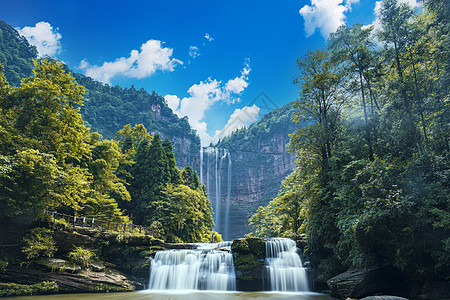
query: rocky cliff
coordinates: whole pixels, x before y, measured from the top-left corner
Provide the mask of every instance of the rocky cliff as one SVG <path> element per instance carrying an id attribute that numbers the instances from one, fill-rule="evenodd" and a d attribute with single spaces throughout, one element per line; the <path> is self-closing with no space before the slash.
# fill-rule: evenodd
<path id="1" fill-rule="evenodd" d="M 243 236 L 251 230 L 248 224 L 248 219 L 257 209 L 261 205 L 266 205 L 271 199 L 277 195 L 281 182 L 295 167 L 295 154 L 287 152 L 286 145 L 289 141 L 289 134 L 295 130 L 295 124 L 290 120 L 293 112 L 292 105 L 288 104 L 267 114 L 260 120 L 248 128 L 240 129 L 221 141 L 213 148 L 209 147 L 203 149 L 202 170 L 198 169 L 202 179 L 207 186 L 207 190 L 216 213 L 219 211 L 219 216 L 215 216 L 217 229 L 223 236 L 227 240 Z M 231 157 L 231 168 L 227 165 Z M 227 201 L 230 205 L 227 210 Z M 231 172 L 231 178 L 227 177 Z M 231 187 L 227 186 L 230 181 Z M 216 203 L 220 203 L 219 208 Z"/>

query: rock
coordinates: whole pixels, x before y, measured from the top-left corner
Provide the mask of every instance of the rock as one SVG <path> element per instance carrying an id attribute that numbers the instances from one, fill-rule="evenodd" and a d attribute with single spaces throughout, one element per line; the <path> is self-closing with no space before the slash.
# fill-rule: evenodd
<path id="1" fill-rule="evenodd" d="M 31 267 L 26 268 L 7 268 L 0 273 L 0 282 L 7 282 L 25 284 L 33 284 L 40 283 L 44 281 L 55 281 L 61 292 L 85 292 L 128 291 L 135 291 L 135 286 L 132 281 L 128 280 L 124 274 L 114 269 L 107 269 L 103 272 L 94 272 L 87 270 L 83 270 L 78 273 L 66 272 L 67 271 L 55 272 L 49 272 Z"/>
<path id="2" fill-rule="evenodd" d="M 260 238 L 257 238 L 253 237 L 251 238 L 242 238 L 233 240 L 233 242 L 231 246 L 231 251 L 234 253 L 246 254 L 250 253 L 255 255 L 256 257 L 261 258 L 265 258 L 265 245 L 264 241 Z"/>
<path id="3" fill-rule="evenodd" d="M 375 267 L 367 269 L 356 269 L 347 271 L 328 280 L 328 285 L 330 288 L 331 296 L 344 299 L 348 297 L 353 298 L 359 298 L 388 291 L 396 285 L 398 276 L 396 271 L 391 267 L 386 266 L 382 267 Z"/>
<path id="4" fill-rule="evenodd" d="M 244 238 L 233 240 L 231 248 L 235 267 L 237 290 L 248 291 L 263 290 L 263 269 L 265 261 L 265 244 L 263 240 L 259 238 Z"/>
<path id="5" fill-rule="evenodd" d="M 89 267 L 92 271 L 99 272 L 103 272 L 105 270 L 105 266 L 99 263 L 91 263 L 89 266 Z"/>
<path id="6" fill-rule="evenodd" d="M 159 245 L 163 247 L 166 249 L 195 249 L 198 247 L 194 244 L 184 243 L 163 243 Z"/>
<path id="7" fill-rule="evenodd" d="M 66 260 L 55 258 L 47 258 L 37 261 L 37 265 L 43 267 L 49 271 L 54 272 L 67 272 L 76 273 L 81 271 L 81 267 L 72 265 L 68 262 Z"/>
<path id="8" fill-rule="evenodd" d="M 75 249 L 75 247 L 79 247 L 81 246 L 86 247 L 86 245 L 93 245 L 97 240 L 97 239 L 87 235 L 74 232 L 56 231 L 53 235 L 59 253 L 67 253 Z"/>
<path id="9" fill-rule="evenodd" d="M 381 295 L 383 296 L 370 296 L 362 298 L 361 300 L 407 300 L 409 299 L 397 296 Z"/>

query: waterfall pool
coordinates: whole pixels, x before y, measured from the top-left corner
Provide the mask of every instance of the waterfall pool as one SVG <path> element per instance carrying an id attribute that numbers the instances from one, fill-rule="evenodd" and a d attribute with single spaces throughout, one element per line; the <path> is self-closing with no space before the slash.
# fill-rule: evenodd
<path id="1" fill-rule="evenodd" d="M 211 300 L 255 299 L 292 299 L 315 300 L 330 300 L 334 299 L 327 295 L 309 292 L 301 292 L 297 293 L 293 292 L 230 292 L 194 291 L 182 291 L 151 291 L 148 290 L 144 291 L 118 293 L 66 294 L 31 296 L 12 297 L 11 299 L 18 300 L 89 300 L 163 300 L 171 299 L 174 300 Z"/>

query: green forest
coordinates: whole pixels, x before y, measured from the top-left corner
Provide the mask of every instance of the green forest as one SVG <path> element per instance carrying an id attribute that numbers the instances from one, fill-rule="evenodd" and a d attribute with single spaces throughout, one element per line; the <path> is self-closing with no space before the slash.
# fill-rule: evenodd
<path id="1" fill-rule="evenodd" d="M 104 139 L 99 133 L 90 131 L 84 123 L 79 111 L 84 102 L 84 87 L 78 84 L 61 63 L 48 59 L 35 60 L 34 75 L 22 80 L 19 87 L 11 87 L 2 72 L 0 78 L 0 196 L 2 235 L 20 241 L 24 232 L 18 232 L 17 222 L 29 229 L 49 222 L 52 211 L 109 221 L 141 224 L 159 230 L 161 237 L 168 241 L 206 241 L 211 239 L 213 224 L 211 205 L 207 197 L 204 186 L 200 184 L 196 173 L 189 165 L 182 170 L 177 169 L 172 143 L 156 134 L 152 137 L 143 125 L 127 125 L 117 133 L 115 139 Z"/>
<path id="2" fill-rule="evenodd" d="M 295 101 L 293 121 L 298 124 L 307 120 L 309 126 L 301 127 L 291 134 L 290 151 L 297 153 L 297 167 L 283 182 L 278 195 L 266 206 L 260 207 L 250 220 L 254 230 L 252 234 L 261 237 L 283 236 L 292 237 L 305 233 L 309 242 L 305 252 L 312 256 L 324 279 L 329 278 L 349 269 L 388 264 L 394 266 L 412 280 L 448 280 L 450 265 L 450 165 L 449 161 L 450 109 L 449 95 L 450 81 L 450 44 L 449 29 L 450 5 L 449 1 L 427 0 L 422 9 L 414 11 L 408 6 L 393 0 L 384 0 L 381 4 L 379 29 L 357 25 L 341 27 L 329 37 L 326 48 L 309 52 L 297 60 L 298 76 L 292 80 L 299 90 L 299 98 Z"/>

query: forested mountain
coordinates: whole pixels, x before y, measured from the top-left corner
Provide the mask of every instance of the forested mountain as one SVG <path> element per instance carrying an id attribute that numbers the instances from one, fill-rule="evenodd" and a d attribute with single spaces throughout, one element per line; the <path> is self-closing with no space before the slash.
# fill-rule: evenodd
<path id="1" fill-rule="evenodd" d="M 5 67 L 4 73 L 10 84 L 16 86 L 19 84 L 21 79 L 32 75 L 33 64 L 32 59 L 37 57 L 37 51 L 35 47 L 30 45 L 29 44 L 25 37 L 20 36 L 18 32 L 9 25 L 4 22 L 5 21 L 0 20 L 0 63 Z"/>
<path id="2" fill-rule="evenodd" d="M 380 29 L 358 25 L 338 28 L 330 37 L 327 48 L 309 52 L 297 60 L 299 74 L 293 81 L 299 88 L 300 96 L 294 105 L 294 121 L 298 124 L 308 119 L 309 126 L 298 128 L 291 136 L 290 149 L 298 154 L 297 168 L 283 182 L 279 195 L 266 206 L 260 207 L 251 220 L 256 236 L 294 236 L 304 232 L 308 238 L 308 251 L 315 259 L 314 263 L 325 279 L 349 269 L 386 265 L 393 266 L 409 281 L 418 285 L 433 281 L 448 287 L 450 263 L 450 179 L 450 138 L 449 66 L 450 58 L 449 25 L 450 7 L 448 1 L 425 1 L 423 9 L 414 12 L 408 5 L 392 0 L 383 0 L 380 4 Z"/>
<path id="3" fill-rule="evenodd" d="M 137 90 L 133 87 L 125 88 L 103 84 L 81 74 L 72 73 L 78 83 L 85 87 L 84 97 L 86 100 L 80 111 L 86 125 L 94 131 L 98 132 L 105 138 L 110 139 L 114 138 L 117 131 L 127 124 L 143 124 L 151 134 L 158 133 L 172 141 L 178 165 L 183 167 L 193 162 L 194 156 L 199 154 L 200 141 L 194 130 L 190 126 L 186 118 L 178 118 L 171 110 L 163 98 L 154 92 L 150 94 L 143 89 Z M 32 60 L 37 58 L 37 52 L 35 46 L 30 46 L 25 38 L 19 35 L 17 31 L 7 24 L 0 20 L 0 62 L 5 68 L 4 73 L 9 83 L 15 86 L 19 85 L 21 79 L 32 75 L 33 64 Z"/>
<path id="4" fill-rule="evenodd" d="M 78 83 L 84 86 L 86 90 L 84 95 L 87 100 L 80 111 L 87 126 L 98 132 L 106 138 L 114 138 L 117 131 L 127 124 L 143 124 L 151 134 L 160 133 L 162 137 L 167 138 L 172 141 L 177 162 L 181 168 L 194 162 L 194 158 L 198 155 L 200 147 L 200 140 L 196 133 L 189 125 L 187 118 L 180 118 L 174 114 L 167 104 L 164 98 L 154 92 L 150 94 L 143 89 L 136 90 L 133 86 L 130 88 L 124 88 L 103 84 L 81 74 L 75 73 L 74 76 Z"/>

